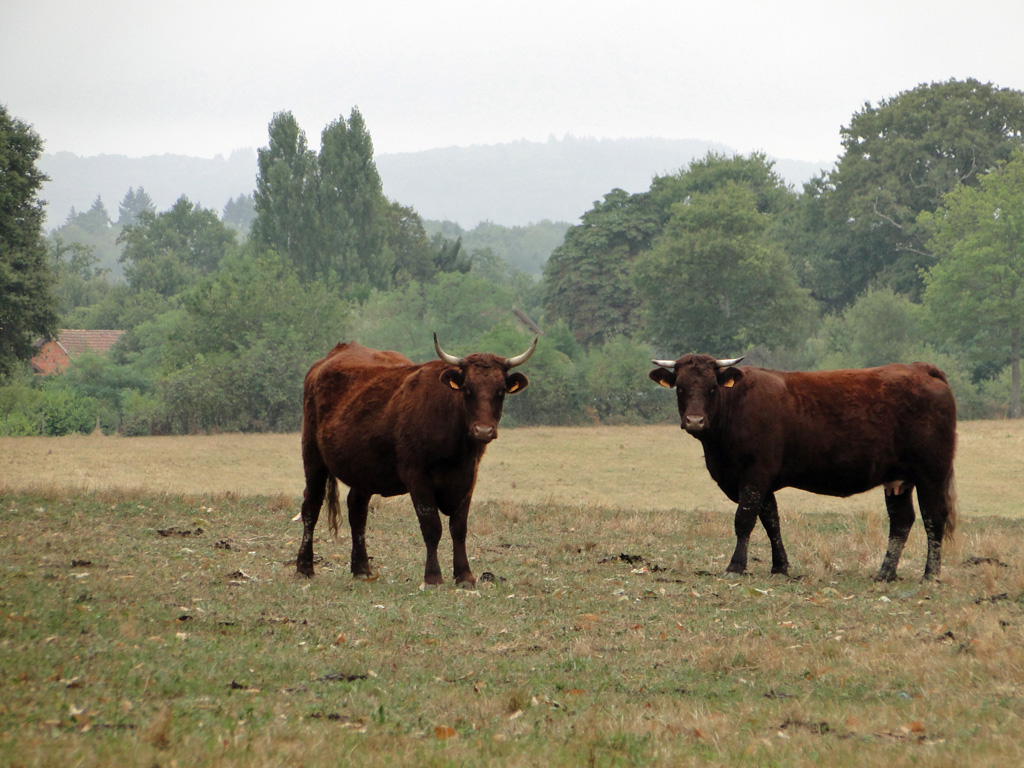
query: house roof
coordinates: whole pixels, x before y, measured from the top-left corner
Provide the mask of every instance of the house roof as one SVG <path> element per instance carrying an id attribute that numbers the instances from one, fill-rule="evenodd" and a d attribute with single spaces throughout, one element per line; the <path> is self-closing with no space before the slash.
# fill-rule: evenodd
<path id="1" fill-rule="evenodd" d="M 107 352 L 126 332 L 122 330 L 88 330 L 60 329 L 57 341 L 66 351 L 70 357 L 75 357 L 86 351 L 90 351 L 100 354 Z"/>
<path id="2" fill-rule="evenodd" d="M 120 330 L 91 330 L 61 329 L 56 339 L 40 339 L 36 344 L 38 351 L 31 361 L 34 372 L 45 375 L 62 372 L 72 359 L 87 351 L 104 355 L 126 331 Z"/>

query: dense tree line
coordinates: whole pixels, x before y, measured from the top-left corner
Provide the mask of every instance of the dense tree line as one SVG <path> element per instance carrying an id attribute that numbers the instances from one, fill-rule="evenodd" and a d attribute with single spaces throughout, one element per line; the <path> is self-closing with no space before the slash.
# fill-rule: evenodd
<path id="1" fill-rule="evenodd" d="M 101 429 L 131 434 L 298 429 L 303 372 L 338 341 L 351 338 L 421 360 L 433 357 L 431 330 L 455 353 L 483 350 L 506 354 L 524 347 L 539 324 L 543 340 L 531 363 L 531 388 L 508 405 L 506 420 L 517 424 L 642 423 L 672 418 L 673 402 L 648 382 L 649 359 L 697 351 L 786 368 L 864 367 L 896 360 L 930 359 L 948 372 L 964 417 L 1020 416 L 1021 333 L 1024 328 L 1024 223 L 1024 94 L 969 80 L 923 85 L 859 110 L 842 132 L 843 152 L 835 166 L 796 191 L 782 181 L 765 155 L 708 155 L 634 193 L 613 188 L 571 227 L 544 223 L 518 232 L 485 223 L 473 230 L 423 221 L 413 209 L 384 197 L 367 127 L 357 109 L 324 128 L 316 152 L 290 112 L 272 117 L 253 195 L 232 200 L 219 215 L 181 198 L 167 211 L 156 211 L 142 189 L 130 190 L 112 222 L 100 200 L 44 239 L 32 168 L 40 143 L 28 127 L 1 112 L 6 164 L 16 154 L 23 183 L 4 190 L 0 204 L 13 200 L 34 215 L 2 214 L 0 225 L 25 222 L 17 237 L 3 229 L 0 272 L 22 304 L 5 315 L 0 421 L 3 435 Z M 18 367 L 35 338 L 61 327 L 126 329 L 124 338 L 107 358 L 82 355 L 64 376 L 35 379 Z M 550 242 L 540 280 L 522 254 Z M 116 270 L 103 250 L 114 247 Z"/>

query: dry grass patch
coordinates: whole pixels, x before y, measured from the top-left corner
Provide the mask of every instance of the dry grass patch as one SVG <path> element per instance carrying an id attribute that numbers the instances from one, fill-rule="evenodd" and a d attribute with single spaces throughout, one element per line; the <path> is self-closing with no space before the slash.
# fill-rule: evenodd
<path id="1" fill-rule="evenodd" d="M 699 442 L 682 433 L 677 426 L 671 424 L 643 427 L 529 428 L 503 429 L 484 459 L 476 492 L 477 501 L 553 504 L 569 508 L 595 505 L 620 509 L 733 511 L 733 506 L 707 475 Z M 55 438 L 0 438 L 0 482 L 12 490 L 33 488 L 102 491 L 123 489 L 185 494 L 220 494 L 298 497 L 303 490 L 299 435 L 231 435 L 125 438 L 98 435 Z M 960 422 L 956 470 L 962 514 L 1022 517 L 1024 512 L 1020 501 L 1024 474 L 1024 421 Z M 786 489 L 778 495 L 784 522 L 789 512 L 842 512 L 852 515 L 886 515 L 880 490 L 843 500 Z"/>

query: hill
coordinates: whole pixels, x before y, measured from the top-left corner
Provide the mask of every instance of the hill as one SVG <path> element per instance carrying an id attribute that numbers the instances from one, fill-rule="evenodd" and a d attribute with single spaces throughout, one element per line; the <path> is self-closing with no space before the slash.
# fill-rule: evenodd
<path id="1" fill-rule="evenodd" d="M 544 220 L 574 222 L 615 187 L 634 193 L 648 190 L 653 177 L 675 172 L 711 151 L 732 156 L 736 151 L 726 145 L 694 140 L 636 139 L 605 140 L 568 138 L 541 143 L 521 141 L 507 144 L 436 149 L 420 152 L 378 156 L 376 160 L 387 196 L 413 206 L 425 219 L 454 221 L 467 228 L 485 220 L 506 226 L 523 225 Z M 823 165 L 798 161 L 778 160 L 775 167 L 787 182 L 798 187 L 820 171 Z"/>
<path id="2" fill-rule="evenodd" d="M 735 150 L 718 143 L 694 140 L 630 139 L 604 140 L 568 137 L 560 140 L 442 148 L 413 153 L 381 154 L 375 158 L 387 197 L 412 207 L 425 219 L 453 221 L 468 230 L 485 221 L 507 226 L 520 226 L 545 220 L 573 222 L 615 187 L 634 193 L 648 189 L 653 176 L 674 172 L 710 151 L 732 155 Z M 183 193 L 194 202 L 221 212 L 228 199 L 253 192 L 256 174 L 256 151 L 248 148 L 210 159 L 168 154 L 138 158 L 115 155 L 84 157 L 64 152 L 43 155 L 38 166 L 52 179 L 43 186 L 42 198 L 47 201 L 48 229 L 61 225 L 73 207 L 78 211 L 88 210 L 98 195 L 116 219 L 117 207 L 129 188 L 143 187 L 160 210 L 168 209 Z M 826 165 L 780 159 L 775 164 L 781 176 L 798 187 Z"/>

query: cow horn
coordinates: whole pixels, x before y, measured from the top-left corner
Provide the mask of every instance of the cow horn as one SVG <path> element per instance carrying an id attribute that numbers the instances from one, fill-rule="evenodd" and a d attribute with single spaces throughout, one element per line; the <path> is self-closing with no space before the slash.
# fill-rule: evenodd
<path id="1" fill-rule="evenodd" d="M 723 369 L 737 364 L 743 360 L 746 356 L 742 356 L 734 359 L 718 360 L 717 359 L 716 364 L 718 368 Z"/>
<path id="2" fill-rule="evenodd" d="M 435 349 L 440 359 L 449 364 L 455 366 L 460 366 L 463 362 L 464 358 L 455 357 L 444 352 L 440 346 L 437 339 L 436 332 L 433 335 Z"/>
<path id="3" fill-rule="evenodd" d="M 664 360 L 652 359 L 652 363 L 657 366 L 671 370 L 674 369 L 676 361 L 672 360 Z"/>
<path id="4" fill-rule="evenodd" d="M 507 359 L 506 362 L 508 368 L 516 367 L 525 363 L 534 352 L 538 344 L 539 336 L 536 335 L 530 347 L 523 353 L 517 356 Z"/>

